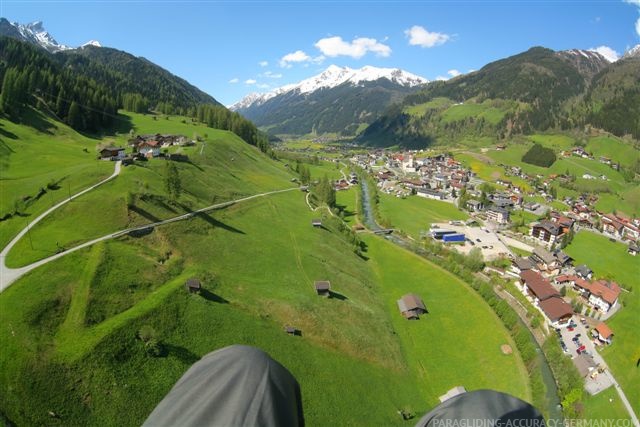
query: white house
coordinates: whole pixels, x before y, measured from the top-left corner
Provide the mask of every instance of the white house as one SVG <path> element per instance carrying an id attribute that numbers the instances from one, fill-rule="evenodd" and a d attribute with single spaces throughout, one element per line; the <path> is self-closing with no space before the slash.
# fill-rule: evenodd
<path id="1" fill-rule="evenodd" d="M 145 141 L 138 146 L 138 152 L 147 158 L 152 157 L 158 157 L 160 153 L 160 149 L 159 145 L 157 141 Z"/>

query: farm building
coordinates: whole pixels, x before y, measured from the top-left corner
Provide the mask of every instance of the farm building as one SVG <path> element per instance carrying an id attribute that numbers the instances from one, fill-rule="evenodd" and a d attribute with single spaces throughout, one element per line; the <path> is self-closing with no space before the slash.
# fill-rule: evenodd
<path id="1" fill-rule="evenodd" d="M 330 282 L 328 281 L 316 281 L 314 284 L 315 289 L 318 295 L 328 297 L 330 296 Z"/>
<path id="2" fill-rule="evenodd" d="M 572 306 L 556 295 L 540 302 L 539 305 L 552 327 L 558 327 L 566 325 L 571 322 L 570 321 L 573 315 L 573 311 Z"/>
<path id="3" fill-rule="evenodd" d="M 420 297 L 414 294 L 407 294 L 397 301 L 398 307 L 402 315 L 406 318 L 410 320 L 415 320 L 419 319 L 419 315 L 427 312 L 426 306 Z"/>
<path id="4" fill-rule="evenodd" d="M 195 278 L 191 278 L 187 280 L 185 284 L 185 288 L 191 293 L 196 293 L 200 291 L 201 289 L 201 282 L 197 279 Z"/>
<path id="5" fill-rule="evenodd" d="M 315 227 L 322 227 L 322 220 L 320 219 L 312 219 L 312 226 Z"/>
<path id="6" fill-rule="evenodd" d="M 106 147 L 100 150 L 100 155 L 101 159 L 106 160 L 122 160 L 125 156 L 125 149 L 118 147 Z"/>
<path id="7" fill-rule="evenodd" d="M 611 344 L 613 336 L 613 332 L 612 331 L 605 323 L 601 322 L 595 327 L 595 331 L 597 334 L 597 338 L 602 342 L 607 344 Z"/>

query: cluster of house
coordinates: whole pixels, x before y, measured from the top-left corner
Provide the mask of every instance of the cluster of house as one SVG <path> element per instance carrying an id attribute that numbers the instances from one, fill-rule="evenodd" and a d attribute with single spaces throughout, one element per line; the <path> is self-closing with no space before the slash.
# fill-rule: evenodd
<path id="1" fill-rule="evenodd" d="M 509 274 L 518 278 L 518 284 L 523 293 L 530 298 L 533 305 L 539 308 L 551 326 L 557 328 L 569 325 L 574 312 L 573 308 L 561 295 L 561 288 L 573 289 L 579 294 L 583 302 L 590 307 L 594 313 L 607 313 L 616 308 L 621 290 L 619 285 L 615 282 L 601 279 L 592 281 L 593 271 L 585 265 L 574 267 L 572 263 L 572 258 L 560 250 L 551 252 L 543 248 L 536 248 L 529 258 L 514 258 Z M 607 343 L 611 342 L 611 334 L 600 340 Z"/>
<path id="2" fill-rule="evenodd" d="M 128 144 L 132 149 L 133 153 L 130 155 L 126 155 L 126 148 L 122 147 L 109 146 L 103 148 L 99 151 L 101 159 L 114 161 L 121 160 L 125 162 L 128 160 L 131 161 L 136 157 L 153 158 L 161 155 L 160 149 L 176 145 L 187 146 L 195 144 L 195 141 L 190 140 L 185 136 L 181 135 L 161 134 L 150 134 L 146 135 L 138 135 L 134 138 L 128 140 Z"/>
<path id="3" fill-rule="evenodd" d="M 582 158 L 588 159 L 595 160 L 595 157 L 589 153 L 582 147 L 577 146 L 572 148 L 571 150 L 566 150 L 561 152 L 561 155 L 565 157 L 576 156 Z M 609 158 L 605 156 L 600 156 L 598 160 L 601 163 L 609 165 L 613 170 L 619 170 L 620 166 L 619 163 L 615 163 Z"/>
<path id="4" fill-rule="evenodd" d="M 385 162 L 375 176 L 382 192 L 399 196 L 406 196 L 414 192 L 419 196 L 438 200 L 453 199 L 462 188 L 467 188 L 470 179 L 476 175 L 469 170 L 465 169 L 460 163 L 449 156 L 439 155 L 428 157 L 418 157 L 412 153 L 391 154 L 384 158 Z M 410 174 L 415 177 L 411 179 L 397 177 L 394 170 L 404 174 Z M 360 155 L 352 158 L 352 162 L 362 166 L 363 162 Z"/>

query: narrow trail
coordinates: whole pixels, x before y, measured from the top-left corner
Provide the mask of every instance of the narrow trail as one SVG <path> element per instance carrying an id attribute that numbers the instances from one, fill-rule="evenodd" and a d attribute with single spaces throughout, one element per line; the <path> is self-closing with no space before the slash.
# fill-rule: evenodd
<path id="1" fill-rule="evenodd" d="M 91 246 L 99 242 L 122 236 L 132 232 L 156 227 L 191 218 L 207 211 L 218 209 L 253 199 L 270 195 L 297 190 L 297 188 L 287 188 L 289 189 L 278 190 L 262 193 L 230 201 L 212 205 L 181 215 L 164 220 L 135 227 L 124 229 L 81 244 L 65 251 L 35 262 L 29 265 L 17 268 L 7 268 L 5 261 L 5 257 L 11 247 L 7 246 L 3 251 L 0 261 L 0 293 L 21 277 L 31 271 L 43 265 L 74 252 L 83 248 Z M 74 198 L 88 191 L 88 189 L 71 197 Z M 16 243 L 19 238 L 14 238 L 11 245 Z"/>

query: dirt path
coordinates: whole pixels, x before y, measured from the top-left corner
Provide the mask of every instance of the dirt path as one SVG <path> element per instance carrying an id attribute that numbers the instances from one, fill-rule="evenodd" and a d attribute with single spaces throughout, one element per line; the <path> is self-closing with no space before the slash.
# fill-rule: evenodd
<path id="1" fill-rule="evenodd" d="M 295 188 L 289 188 L 282 190 L 277 190 L 258 194 L 226 202 L 216 204 L 191 212 L 164 220 L 118 231 L 84 243 L 52 256 L 22 267 L 13 269 L 6 267 L 4 254 L 8 253 L 7 247 L 2 253 L 2 257 L 0 260 L 0 293 L 9 287 L 15 281 L 30 271 L 41 266 L 64 256 L 68 254 L 103 241 L 122 236 L 135 231 L 143 230 L 191 218 L 201 213 L 257 198 L 299 189 Z M 82 193 L 78 193 L 74 198 Z M 87 189 L 83 193 L 89 190 Z"/>

